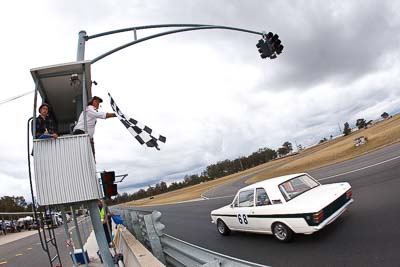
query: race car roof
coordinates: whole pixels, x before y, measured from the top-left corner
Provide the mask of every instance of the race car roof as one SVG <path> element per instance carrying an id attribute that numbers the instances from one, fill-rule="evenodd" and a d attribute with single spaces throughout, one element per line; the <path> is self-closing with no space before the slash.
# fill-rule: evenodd
<path id="1" fill-rule="evenodd" d="M 297 174 L 293 174 L 282 176 L 272 178 L 261 181 L 247 186 L 239 190 L 243 190 L 257 187 L 261 187 L 276 186 L 286 181 L 298 176 L 305 174 L 306 173 L 295 173 Z"/>

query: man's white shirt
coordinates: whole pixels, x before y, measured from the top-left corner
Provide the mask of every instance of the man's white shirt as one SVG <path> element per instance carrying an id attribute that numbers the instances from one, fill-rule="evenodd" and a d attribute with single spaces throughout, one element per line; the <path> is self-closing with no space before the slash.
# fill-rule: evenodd
<path id="1" fill-rule="evenodd" d="M 94 106 L 90 105 L 86 108 L 87 127 L 87 131 L 92 139 L 95 131 L 95 124 L 96 126 L 97 119 L 106 119 L 106 112 L 101 112 L 97 110 Z M 80 115 L 78 122 L 74 128 L 74 130 L 79 130 L 77 129 L 84 131 L 84 124 L 83 111 Z"/>

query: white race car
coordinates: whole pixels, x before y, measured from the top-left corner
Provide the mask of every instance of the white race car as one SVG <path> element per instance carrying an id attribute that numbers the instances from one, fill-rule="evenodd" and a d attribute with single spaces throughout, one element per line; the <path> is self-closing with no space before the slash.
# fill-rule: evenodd
<path id="1" fill-rule="evenodd" d="M 304 173 L 300 173 L 268 179 L 245 187 L 239 190 L 231 204 L 212 211 L 211 213 L 212 223 L 216 223 L 218 232 L 222 235 L 228 235 L 231 230 L 236 231 L 243 231 L 267 234 L 273 234 L 275 238 L 280 241 L 287 242 L 293 237 L 293 233 L 300 234 L 311 234 L 320 230 L 332 222 L 347 210 L 348 206 L 353 202 L 351 186 L 346 182 L 322 185 L 308 174 Z"/>

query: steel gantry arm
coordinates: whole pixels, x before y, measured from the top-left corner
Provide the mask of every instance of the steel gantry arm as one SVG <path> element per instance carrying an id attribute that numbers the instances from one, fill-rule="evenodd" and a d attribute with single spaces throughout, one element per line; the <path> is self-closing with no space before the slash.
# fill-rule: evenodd
<path id="1" fill-rule="evenodd" d="M 142 42 L 159 37 L 171 34 L 183 32 L 199 30 L 220 29 L 237 31 L 249 33 L 257 35 L 263 35 L 266 33 L 244 29 L 226 26 L 213 25 L 197 24 L 160 24 L 158 25 L 150 25 L 134 27 L 115 30 L 97 34 L 91 36 L 83 35 L 84 41 L 87 41 L 99 37 L 119 33 L 130 31 L 134 31 L 135 35 L 135 40 L 120 46 L 109 51 L 91 60 L 91 64 L 92 64 L 104 58 L 105 57 L 125 48 L 136 44 Z M 152 35 L 138 39 L 136 39 L 136 31 L 140 30 L 158 28 L 169 28 L 181 28 L 175 30 L 167 31 Z"/>

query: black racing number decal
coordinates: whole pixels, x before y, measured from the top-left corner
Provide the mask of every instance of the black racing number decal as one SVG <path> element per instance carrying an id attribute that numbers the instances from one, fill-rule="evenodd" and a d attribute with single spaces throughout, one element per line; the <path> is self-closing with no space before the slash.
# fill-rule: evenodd
<path id="1" fill-rule="evenodd" d="M 237 217 L 239 221 L 240 224 L 248 224 L 248 222 L 246 214 L 238 214 Z"/>
<path id="2" fill-rule="evenodd" d="M 245 224 L 248 224 L 247 216 L 244 214 L 243 215 L 243 220 Z"/>

